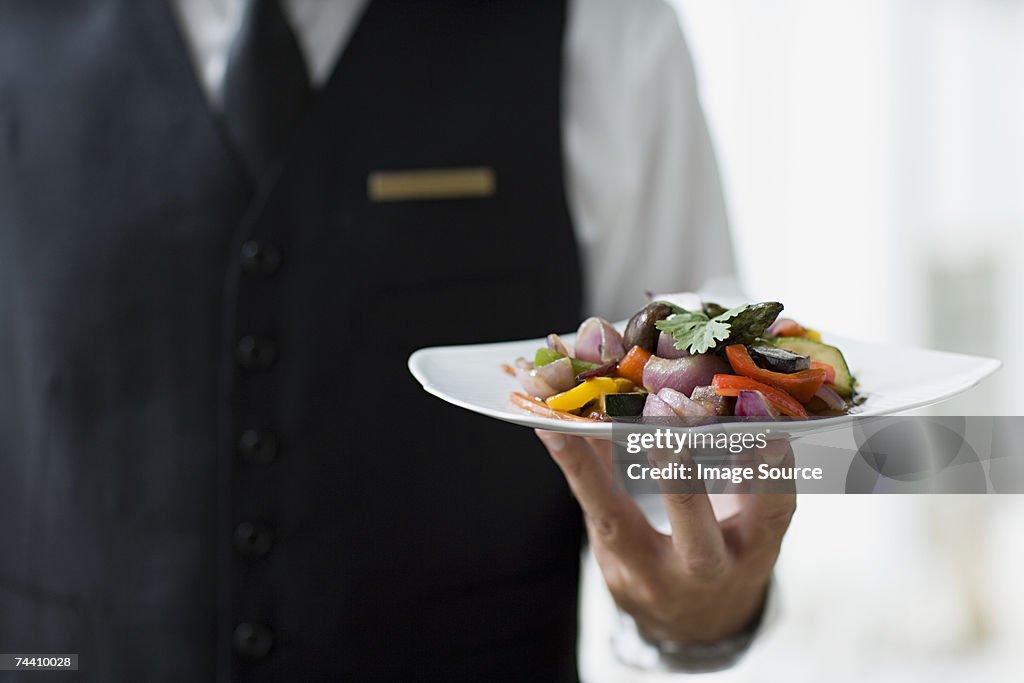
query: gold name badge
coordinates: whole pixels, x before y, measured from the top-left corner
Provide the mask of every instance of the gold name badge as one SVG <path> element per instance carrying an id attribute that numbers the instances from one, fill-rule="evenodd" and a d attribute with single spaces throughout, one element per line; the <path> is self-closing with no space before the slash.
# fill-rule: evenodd
<path id="1" fill-rule="evenodd" d="M 395 171 L 377 171 L 370 174 L 367 180 L 369 199 L 374 202 L 389 202 L 489 197 L 494 195 L 496 190 L 496 177 L 493 167 L 461 167 L 459 168 L 441 168 Z"/>

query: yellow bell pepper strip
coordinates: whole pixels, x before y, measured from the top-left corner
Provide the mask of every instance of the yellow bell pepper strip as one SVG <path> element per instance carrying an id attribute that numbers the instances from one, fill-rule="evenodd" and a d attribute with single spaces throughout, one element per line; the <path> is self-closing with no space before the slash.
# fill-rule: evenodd
<path id="1" fill-rule="evenodd" d="M 567 412 L 578 409 L 606 394 L 615 393 L 626 393 L 633 390 L 634 386 L 629 380 L 621 378 L 599 377 L 589 379 L 572 389 L 552 396 L 546 400 L 546 404 L 553 409 Z"/>

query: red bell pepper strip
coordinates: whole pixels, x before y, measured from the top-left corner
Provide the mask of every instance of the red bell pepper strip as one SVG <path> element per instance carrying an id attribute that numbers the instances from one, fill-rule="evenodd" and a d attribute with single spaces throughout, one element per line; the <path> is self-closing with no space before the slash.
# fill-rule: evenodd
<path id="1" fill-rule="evenodd" d="M 811 369 L 819 369 L 825 371 L 826 375 L 825 380 L 825 384 L 834 384 L 835 382 L 836 373 L 834 367 L 828 364 L 818 361 L 811 360 Z"/>
<path id="2" fill-rule="evenodd" d="M 795 321 L 790 319 L 779 319 L 770 326 L 770 332 L 773 336 L 780 337 L 803 337 L 807 330 Z"/>
<path id="3" fill-rule="evenodd" d="M 746 377 L 731 375 L 718 374 L 713 377 L 712 388 L 718 396 L 738 397 L 740 391 L 760 391 L 768 401 L 784 414 L 791 417 L 804 419 L 808 417 L 808 413 L 797 400 L 785 392 L 765 384 Z"/>
<path id="4" fill-rule="evenodd" d="M 770 385 L 787 392 L 802 403 L 806 403 L 810 400 L 825 381 L 826 377 L 825 371 L 820 369 L 812 369 L 804 370 L 794 373 L 780 373 L 764 369 L 756 365 L 745 346 L 738 344 L 727 346 L 726 354 L 730 364 L 736 374 Z"/>

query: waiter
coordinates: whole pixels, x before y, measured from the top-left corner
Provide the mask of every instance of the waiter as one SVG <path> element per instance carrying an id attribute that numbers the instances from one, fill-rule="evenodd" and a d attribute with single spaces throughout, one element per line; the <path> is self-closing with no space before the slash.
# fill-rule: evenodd
<path id="1" fill-rule="evenodd" d="M 680 289 L 732 270 L 718 181 L 685 48 L 672 11 L 659 1 L 537 1 L 97 0 L 69 3 L 6 0 L 0 4 L 0 482 L 0 652 L 80 653 L 79 681 L 473 680 L 558 681 L 575 680 L 576 594 L 583 505 L 594 549 L 633 635 L 618 639 L 621 656 L 643 665 L 699 669 L 727 664 L 743 649 L 755 627 L 793 501 L 763 497 L 722 530 L 704 496 L 666 498 L 672 535 L 654 533 L 630 502 L 609 492 L 606 455 L 584 441 L 541 434 L 564 477 L 529 432 L 456 411 L 420 391 L 404 368 L 408 352 L 427 345 L 527 337 L 576 327 L 585 306 L 613 318 L 636 306 L 643 289 Z"/>

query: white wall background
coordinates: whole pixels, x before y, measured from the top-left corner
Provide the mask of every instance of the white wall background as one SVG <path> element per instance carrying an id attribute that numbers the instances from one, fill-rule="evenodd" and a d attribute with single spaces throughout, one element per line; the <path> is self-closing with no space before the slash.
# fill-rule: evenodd
<path id="1" fill-rule="evenodd" d="M 1024 274 L 1024 0 L 672 0 L 679 10 L 695 58 L 705 106 L 720 160 L 746 287 L 754 296 L 782 300 L 793 314 L 837 334 L 1000 357 L 1006 364 L 1000 376 L 941 409 L 952 414 L 1024 414 Z M 789 533 L 777 573 L 784 612 L 737 669 L 700 678 L 709 681 L 1024 681 L 1024 590 L 1020 570 L 1024 563 L 1024 498 L 1005 496 L 867 497 L 805 496 Z M 581 665 L 587 681 L 659 681 L 671 678 L 627 671 L 616 664 L 607 650 L 607 595 L 593 566 L 585 577 Z"/>
<path id="2" fill-rule="evenodd" d="M 694 54 L 704 102 L 718 152 L 747 288 L 755 295 L 783 300 L 791 311 L 831 331 L 850 336 L 998 356 L 1008 364 L 1000 379 L 951 408 L 964 412 L 1015 414 L 1024 413 L 1024 364 L 1016 360 L 1018 340 L 1024 337 L 1024 306 L 1024 277 L 1019 268 L 1024 246 L 1024 2 L 1013 0 L 676 0 Z"/>

